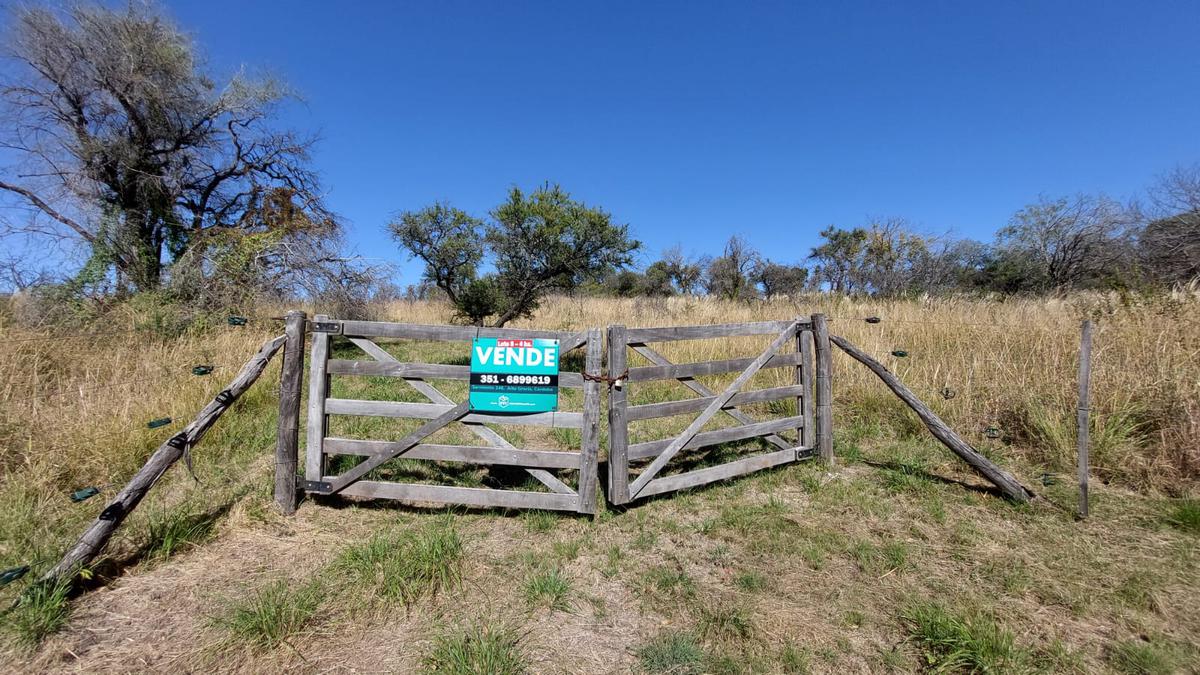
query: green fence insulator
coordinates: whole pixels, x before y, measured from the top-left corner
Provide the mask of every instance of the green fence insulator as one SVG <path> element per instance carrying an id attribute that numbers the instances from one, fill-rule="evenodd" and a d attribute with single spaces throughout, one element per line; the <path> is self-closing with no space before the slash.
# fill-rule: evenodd
<path id="1" fill-rule="evenodd" d="M 227 321 L 229 325 L 234 326 L 245 326 L 248 320 L 246 317 L 236 316 L 229 316 Z"/>
<path id="2" fill-rule="evenodd" d="M 904 350 L 894 350 L 890 353 L 896 357 L 903 358 L 908 356 L 908 352 Z"/>
<path id="3" fill-rule="evenodd" d="M 871 316 L 864 319 L 866 323 L 873 324 L 878 324 L 883 320 L 877 316 Z"/>
<path id="4" fill-rule="evenodd" d="M 169 424 L 172 422 L 172 418 L 168 417 L 164 417 L 151 420 L 147 424 L 147 428 L 152 429 L 160 428 Z"/>
<path id="5" fill-rule="evenodd" d="M 73 492 L 70 497 L 73 502 L 82 502 L 100 493 L 98 487 L 86 487 Z"/>
<path id="6" fill-rule="evenodd" d="M 955 398 L 956 394 L 955 390 L 947 386 L 942 388 L 940 393 L 945 400 L 949 400 Z"/>
<path id="7" fill-rule="evenodd" d="M 17 567 L 8 569 L 0 573 L 0 586 L 4 586 L 23 577 L 31 568 L 27 565 Z"/>
<path id="8" fill-rule="evenodd" d="M 201 376 L 210 374 L 213 370 L 213 365 L 197 365 L 192 368 L 192 374 L 197 376 Z"/>
<path id="9" fill-rule="evenodd" d="M 1001 433 L 999 429 L 995 427 L 987 427 L 984 431 L 984 435 L 988 438 L 992 439 L 996 439 L 1000 437 Z"/>

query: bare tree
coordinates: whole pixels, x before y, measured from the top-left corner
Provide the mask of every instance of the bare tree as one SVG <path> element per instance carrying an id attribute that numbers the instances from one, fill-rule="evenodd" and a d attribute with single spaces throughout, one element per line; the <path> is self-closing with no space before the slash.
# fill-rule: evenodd
<path id="1" fill-rule="evenodd" d="M 1185 167 L 1178 167 L 1161 177 L 1149 192 L 1149 208 L 1142 214 L 1145 224 L 1139 236 L 1139 252 L 1143 267 L 1155 280 L 1164 283 L 1187 283 L 1200 276 L 1200 163 Z"/>
<path id="2" fill-rule="evenodd" d="M 997 235 L 999 251 L 1023 269 L 1029 289 L 1037 291 L 1058 290 L 1082 286 L 1113 274 L 1121 274 L 1128 265 L 1130 215 L 1125 208 L 1108 198 L 1082 195 L 1074 198 L 1051 200 L 1043 198 L 1019 211 Z"/>
<path id="3" fill-rule="evenodd" d="M 711 295 L 715 295 L 728 300 L 749 299 L 756 297 L 757 290 L 751 277 L 760 260 L 760 255 L 741 236 L 733 235 L 726 243 L 722 255 L 708 263 L 704 283 L 706 291 Z"/>
<path id="4" fill-rule="evenodd" d="M 205 71 L 193 45 L 175 25 L 144 5 L 132 2 L 121 11 L 94 5 L 77 5 L 63 13 L 41 8 L 16 9 L 5 55 L 9 63 L 0 90 L 0 146 L 14 163 L 0 168 L 0 194 L 8 195 L 8 205 L 26 207 L 33 215 L 19 230 L 71 236 L 88 243 L 97 254 L 108 259 L 121 278 L 139 290 L 160 284 L 165 254 L 176 258 L 214 233 L 236 230 L 264 233 L 278 223 L 262 218 L 264 201 L 287 202 L 305 217 L 286 219 L 290 227 L 302 222 L 315 230 L 332 231 L 337 225 L 324 206 L 315 173 L 308 168 L 310 139 L 272 128 L 272 119 L 289 92 L 274 79 L 255 79 L 239 74 L 220 87 Z"/>

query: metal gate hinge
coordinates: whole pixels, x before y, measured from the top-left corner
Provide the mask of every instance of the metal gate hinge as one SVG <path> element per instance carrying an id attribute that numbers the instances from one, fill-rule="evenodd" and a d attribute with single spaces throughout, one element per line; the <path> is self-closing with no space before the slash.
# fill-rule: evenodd
<path id="1" fill-rule="evenodd" d="M 325 494 L 330 494 L 332 491 L 332 485 L 330 482 L 320 481 L 306 481 L 304 483 L 304 488 L 306 492 Z"/>

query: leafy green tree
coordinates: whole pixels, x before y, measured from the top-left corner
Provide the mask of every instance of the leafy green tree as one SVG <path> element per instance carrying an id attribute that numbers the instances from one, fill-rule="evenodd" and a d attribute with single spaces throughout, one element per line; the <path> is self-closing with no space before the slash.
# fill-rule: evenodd
<path id="1" fill-rule="evenodd" d="M 836 293 L 850 293 L 858 290 L 864 253 L 868 234 L 864 228 L 856 228 L 848 230 L 830 226 L 819 233 L 826 241 L 813 249 L 810 258 L 816 260 L 816 274 L 820 282 L 827 284 L 830 290 Z"/>
<path id="2" fill-rule="evenodd" d="M 492 326 L 500 327 L 515 319 L 532 315 L 548 292 L 571 292 L 586 281 L 601 279 L 605 274 L 628 266 L 640 244 L 629 236 L 628 226 L 613 223 L 610 213 L 573 199 L 558 185 L 546 184 L 527 194 L 514 186 L 505 201 L 492 210 L 486 223 L 444 204 L 402 214 L 387 227 L 402 247 L 425 263 L 425 278 L 444 290 L 461 315 L 479 326 L 493 316 Z M 479 277 L 479 266 L 487 260 L 495 271 Z"/>
<path id="3" fill-rule="evenodd" d="M 796 265 L 785 265 L 765 260 L 754 272 L 754 281 L 760 285 L 765 298 L 769 299 L 779 296 L 795 296 L 804 290 L 808 277 L 809 270 L 804 267 Z"/>

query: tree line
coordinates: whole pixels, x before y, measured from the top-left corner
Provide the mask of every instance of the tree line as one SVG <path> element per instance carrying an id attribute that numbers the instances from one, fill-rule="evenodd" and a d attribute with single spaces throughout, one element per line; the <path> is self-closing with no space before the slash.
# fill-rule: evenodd
<path id="1" fill-rule="evenodd" d="M 360 310 L 372 299 L 398 296 L 393 270 L 345 253 L 343 224 L 330 208 L 310 151 L 315 139 L 281 126 L 279 112 L 294 93 L 279 79 L 240 72 L 223 79 L 209 72 L 198 49 L 182 30 L 152 5 L 132 3 L 119 9 L 81 3 L 64 10 L 22 5 L 12 10 L 0 81 L 0 232 L 5 242 L 24 240 L 38 255 L 0 255 L 6 285 L 41 296 L 44 319 L 62 311 L 97 311 L 122 298 L 153 296 L 170 303 L 208 309 L 243 306 L 260 299 L 310 298 L 340 314 Z M 1193 282 L 1200 274 L 1200 164 L 1168 172 L 1135 201 L 1123 203 L 1098 195 L 1038 199 L 1015 213 L 990 242 L 927 235 L 900 218 L 820 229 L 820 241 L 802 260 L 773 260 L 733 235 L 716 255 L 689 256 L 676 246 L 645 264 L 643 245 L 603 207 L 584 203 L 556 184 L 510 189 L 490 212 L 476 216 L 443 202 L 401 213 L 385 226 L 401 251 L 423 262 L 422 280 L 407 291 L 412 296 L 442 295 L 466 322 L 501 325 L 533 313 L 547 293 L 578 293 L 630 297 L 704 294 L 741 302 L 817 291 L 890 297 L 936 293 L 1042 294 L 1084 289 L 1159 289 Z M 85 264 L 65 276 L 38 269 L 45 247 L 54 243 L 85 250 Z"/>

